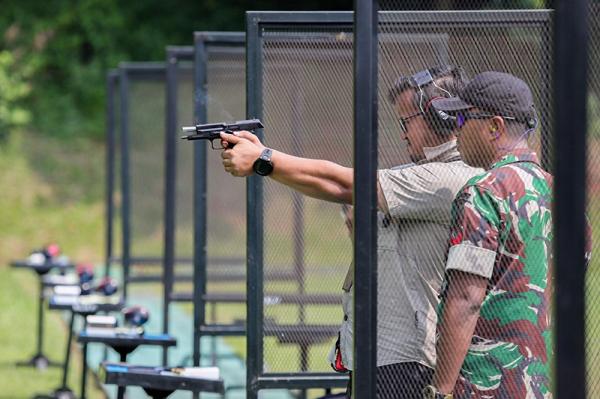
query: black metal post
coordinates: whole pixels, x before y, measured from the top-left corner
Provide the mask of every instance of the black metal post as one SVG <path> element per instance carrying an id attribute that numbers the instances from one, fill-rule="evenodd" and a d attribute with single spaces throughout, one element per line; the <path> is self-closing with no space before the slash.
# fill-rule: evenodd
<path id="1" fill-rule="evenodd" d="M 247 399 L 257 399 L 259 389 L 257 380 L 263 370 L 263 339 L 262 335 L 264 318 L 263 311 L 263 232 L 263 179 L 259 176 L 254 175 L 247 178 L 247 294 L 248 298 L 247 305 Z M 246 26 L 247 30 L 246 55 L 246 97 L 247 118 L 262 118 L 262 72 L 260 51 L 261 41 L 257 18 L 247 13 Z M 262 140 L 263 132 L 261 128 L 254 133 Z"/>
<path id="2" fill-rule="evenodd" d="M 119 385 L 117 391 L 117 399 L 124 399 L 125 396 L 126 386 Z M 127 362 L 127 353 L 125 352 L 119 352 L 120 358 L 120 362 L 125 363 Z"/>
<path id="3" fill-rule="evenodd" d="M 123 301 L 127 301 L 130 260 L 130 186 L 129 163 L 129 122 L 128 118 L 129 94 L 129 80 L 127 70 L 121 67 L 119 76 L 120 84 L 120 125 L 121 169 L 121 214 L 122 236 L 122 257 L 121 261 L 122 265 L 123 279 L 122 283 L 123 287 Z"/>
<path id="4" fill-rule="evenodd" d="M 39 284 L 38 309 L 38 314 L 37 337 L 37 349 L 35 354 L 34 359 L 44 357 L 43 352 L 43 337 L 44 315 L 44 289 L 43 276 L 38 274 Z"/>
<path id="5" fill-rule="evenodd" d="M 84 342 L 82 346 L 82 365 L 81 388 L 81 394 L 80 399 L 86 399 L 87 370 L 87 353 L 88 355 L 87 346 L 87 342 Z M 83 322 L 83 326 L 82 331 L 85 331 L 87 327 L 87 318 L 86 314 L 82 314 Z"/>
<path id="6" fill-rule="evenodd" d="M 556 397 L 561 398 L 586 398 L 585 307 L 585 265 L 584 252 L 585 248 L 586 172 L 586 125 L 588 50 L 588 1 L 582 0 L 565 1 L 556 1 L 556 10 L 554 16 L 554 84 L 555 150 L 555 176 L 554 237 L 556 261 L 556 317 L 555 321 L 556 343 Z"/>
<path id="7" fill-rule="evenodd" d="M 65 351 L 65 358 L 63 366 L 63 370 L 61 384 L 59 391 L 70 391 L 67 384 L 68 373 L 70 362 L 71 343 L 73 334 L 74 326 L 75 312 L 71 310 L 68 335 L 66 347 Z"/>
<path id="8" fill-rule="evenodd" d="M 111 70 L 107 76 L 106 85 L 107 89 L 106 96 L 106 191 L 106 242 L 105 265 L 105 276 L 110 276 L 111 268 L 111 264 L 113 253 L 113 231 L 114 209 L 113 195 L 114 193 L 115 153 L 115 117 L 114 96 L 118 78 L 118 71 Z"/>
<path id="9" fill-rule="evenodd" d="M 200 327 L 205 324 L 206 312 L 203 296 L 206 291 L 206 245 L 207 203 L 206 199 L 207 179 L 206 167 L 207 161 L 207 149 L 205 141 L 194 141 L 194 217 L 194 285 L 193 292 L 194 314 L 194 328 L 193 361 L 194 366 L 200 366 L 201 338 Z M 194 86 L 195 84 L 194 105 L 195 120 L 197 124 L 205 122 L 207 117 L 206 74 L 206 51 L 204 41 L 196 39 L 195 50 Z"/>
<path id="10" fill-rule="evenodd" d="M 176 184 L 176 159 L 177 102 L 177 73 L 178 63 L 177 59 L 171 50 L 167 47 L 166 56 L 166 91 L 165 162 L 164 225 L 163 282 L 163 333 L 169 334 L 169 309 L 170 297 L 173 289 L 175 247 Z M 168 348 L 164 346 L 162 360 L 164 366 L 168 365 Z"/>
<path id="11" fill-rule="evenodd" d="M 378 30 L 377 22 L 378 0 L 355 0 L 354 99 L 354 181 L 361 183 L 354 186 L 354 262 L 355 266 L 354 281 L 361 283 L 354 285 L 354 345 L 353 398 L 368 399 L 376 397 L 377 313 L 377 192 L 378 132 L 377 128 Z"/>

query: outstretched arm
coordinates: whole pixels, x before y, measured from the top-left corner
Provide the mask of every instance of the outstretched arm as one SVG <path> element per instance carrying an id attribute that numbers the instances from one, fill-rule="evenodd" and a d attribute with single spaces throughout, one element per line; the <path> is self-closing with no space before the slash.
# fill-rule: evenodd
<path id="1" fill-rule="evenodd" d="M 273 171 L 269 177 L 306 195 L 327 201 L 352 204 L 353 191 L 353 169 L 329 161 L 296 157 L 279 151 L 274 150 L 272 154 Z M 248 176 L 253 173 L 252 166 L 265 147 L 256 136 L 249 132 L 242 131 L 237 134 L 221 134 L 223 145 L 227 147 L 228 143 L 235 144 L 233 148 L 225 149 L 222 154 L 224 169 L 235 176 Z"/>

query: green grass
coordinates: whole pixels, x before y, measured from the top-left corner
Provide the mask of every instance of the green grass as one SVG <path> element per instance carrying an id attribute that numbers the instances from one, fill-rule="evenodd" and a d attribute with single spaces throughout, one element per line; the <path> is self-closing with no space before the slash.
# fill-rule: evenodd
<path id="1" fill-rule="evenodd" d="M 60 369 L 51 368 L 43 372 L 28 368 L 18 368 L 13 364 L 34 354 L 37 311 L 37 279 L 30 271 L 10 269 L 7 265 L 10 260 L 26 256 L 30 250 L 50 242 L 57 242 L 70 257 L 79 261 L 98 262 L 101 258 L 103 244 L 103 205 L 97 194 L 103 190 L 102 169 L 103 149 L 96 144 L 76 143 L 67 146 L 49 139 L 15 134 L 0 143 L 0 186 L 3 190 L 0 199 L 0 305 L 0 398 L 29 398 L 38 393 L 47 393 L 60 385 Z M 51 359 L 62 362 L 64 355 L 67 327 L 57 312 L 46 312 L 44 351 Z M 71 371 L 69 377 L 69 385 L 78 393 L 81 365 L 81 356 L 77 346 L 73 346 Z M 96 399 L 105 397 L 90 377 L 88 381 L 89 398 Z"/>
<path id="2" fill-rule="evenodd" d="M 30 271 L 11 269 L 3 265 L 0 269 L 0 303 L 2 307 L 0 314 L 0 345 L 2 349 L 0 359 L 0 397 L 13 399 L 30 398 L 35 394 L 49 393 L 60 385 L 62 374 L 61 369 L 52 367 L 44 371 L 39 371 L 33 368 L 25 367 L 15 367 L 15 362 L 27 359 L 35 352 L 36 336 L 37 303 L 36 296 L 37 278 Z M 44 352 L 50 359 L 61 362 L 64 358 L 67 329 L 66 325 L 57 312 L 46 312 L 44 344 Z M 80 390 L 81 360 L 81 352 L 72 345 L 71 362 L 68 384 L 77 394 Z M 93 399 L 105 398 L 91 374 L 88 377 L 88 398 Z"/>

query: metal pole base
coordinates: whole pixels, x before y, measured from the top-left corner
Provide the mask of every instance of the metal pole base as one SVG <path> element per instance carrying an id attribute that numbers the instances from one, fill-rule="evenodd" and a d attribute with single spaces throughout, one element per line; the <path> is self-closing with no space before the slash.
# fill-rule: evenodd
<path id="1" fill-rule="evenodd" d="M 72 390 L 67 387 L 63 387 L 56 389 L 52 394 L 48 395 L 38 395 L 34 396 L 34 399 L 77 399 L 76 395 L 72 392 Z"/>
<path id="2" fill-rule="evenodd" d="M 143 388 L 144 391 L 153 399 L 165 399 L 175 391 L 168 390 L 168 391 L 153 389 L 147 388 Z"/>
<path id="3" fill-rule="evenodd" d="M 43 354 L 40 353 L 35 355 L 29 360 L 16 362 L 16 366 L 21 367 L 33 367 L 39 370 L 44 370 L 50 367 L 62 367 L 62 364 L 49 359 Z"/>

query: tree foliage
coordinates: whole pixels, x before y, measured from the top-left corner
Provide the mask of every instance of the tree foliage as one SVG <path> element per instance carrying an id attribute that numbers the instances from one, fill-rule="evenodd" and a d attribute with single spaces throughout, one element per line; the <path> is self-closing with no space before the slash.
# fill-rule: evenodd
<path id="1" fill-rule="evenodd" d="M 0 139 L 3 139 L 11 129 L 26 125 L 30 120 L 30 114 L 22 104 L 24 99 L 30 92 L 30 85 L 26 82 L 29 75 L 28 70 L 21 69 L 17 67 L 17 62 L 12 52 L 3 49 L 0 53 Z"/>
<path id="2" fill-rule="evenodd" d="M 149 0 L 128 2 L 113 0 L 47 0 L 42 4 L 35 0 L 4 0 L 0 20 L 0 34 L 4 34 L 0 46 L 0 130 L 28 123 L 30 111 L 32 127 L 45 134 L 67 137 L 82 135 L 100 138 L 103 134 L 105 76 L 108 69 L 115 67 L 122 61 L 139 61 L 164 60 L 164 46 L 192 44 L 192 31 L 207 30 L 244 30 L 245 10 L 351 10 L 354 0 L 306 0 L 302 2 L 282 2 L 274 0 L 170 0 Z M 395 0 L 398 5 L 405 5 L 407 9 L 424 8 L 463 8 L 466 3 L 471 8 L 491 8 L 540 7 L 544 0 L 472 0 L 468 1 L 448 0 Z"/>

